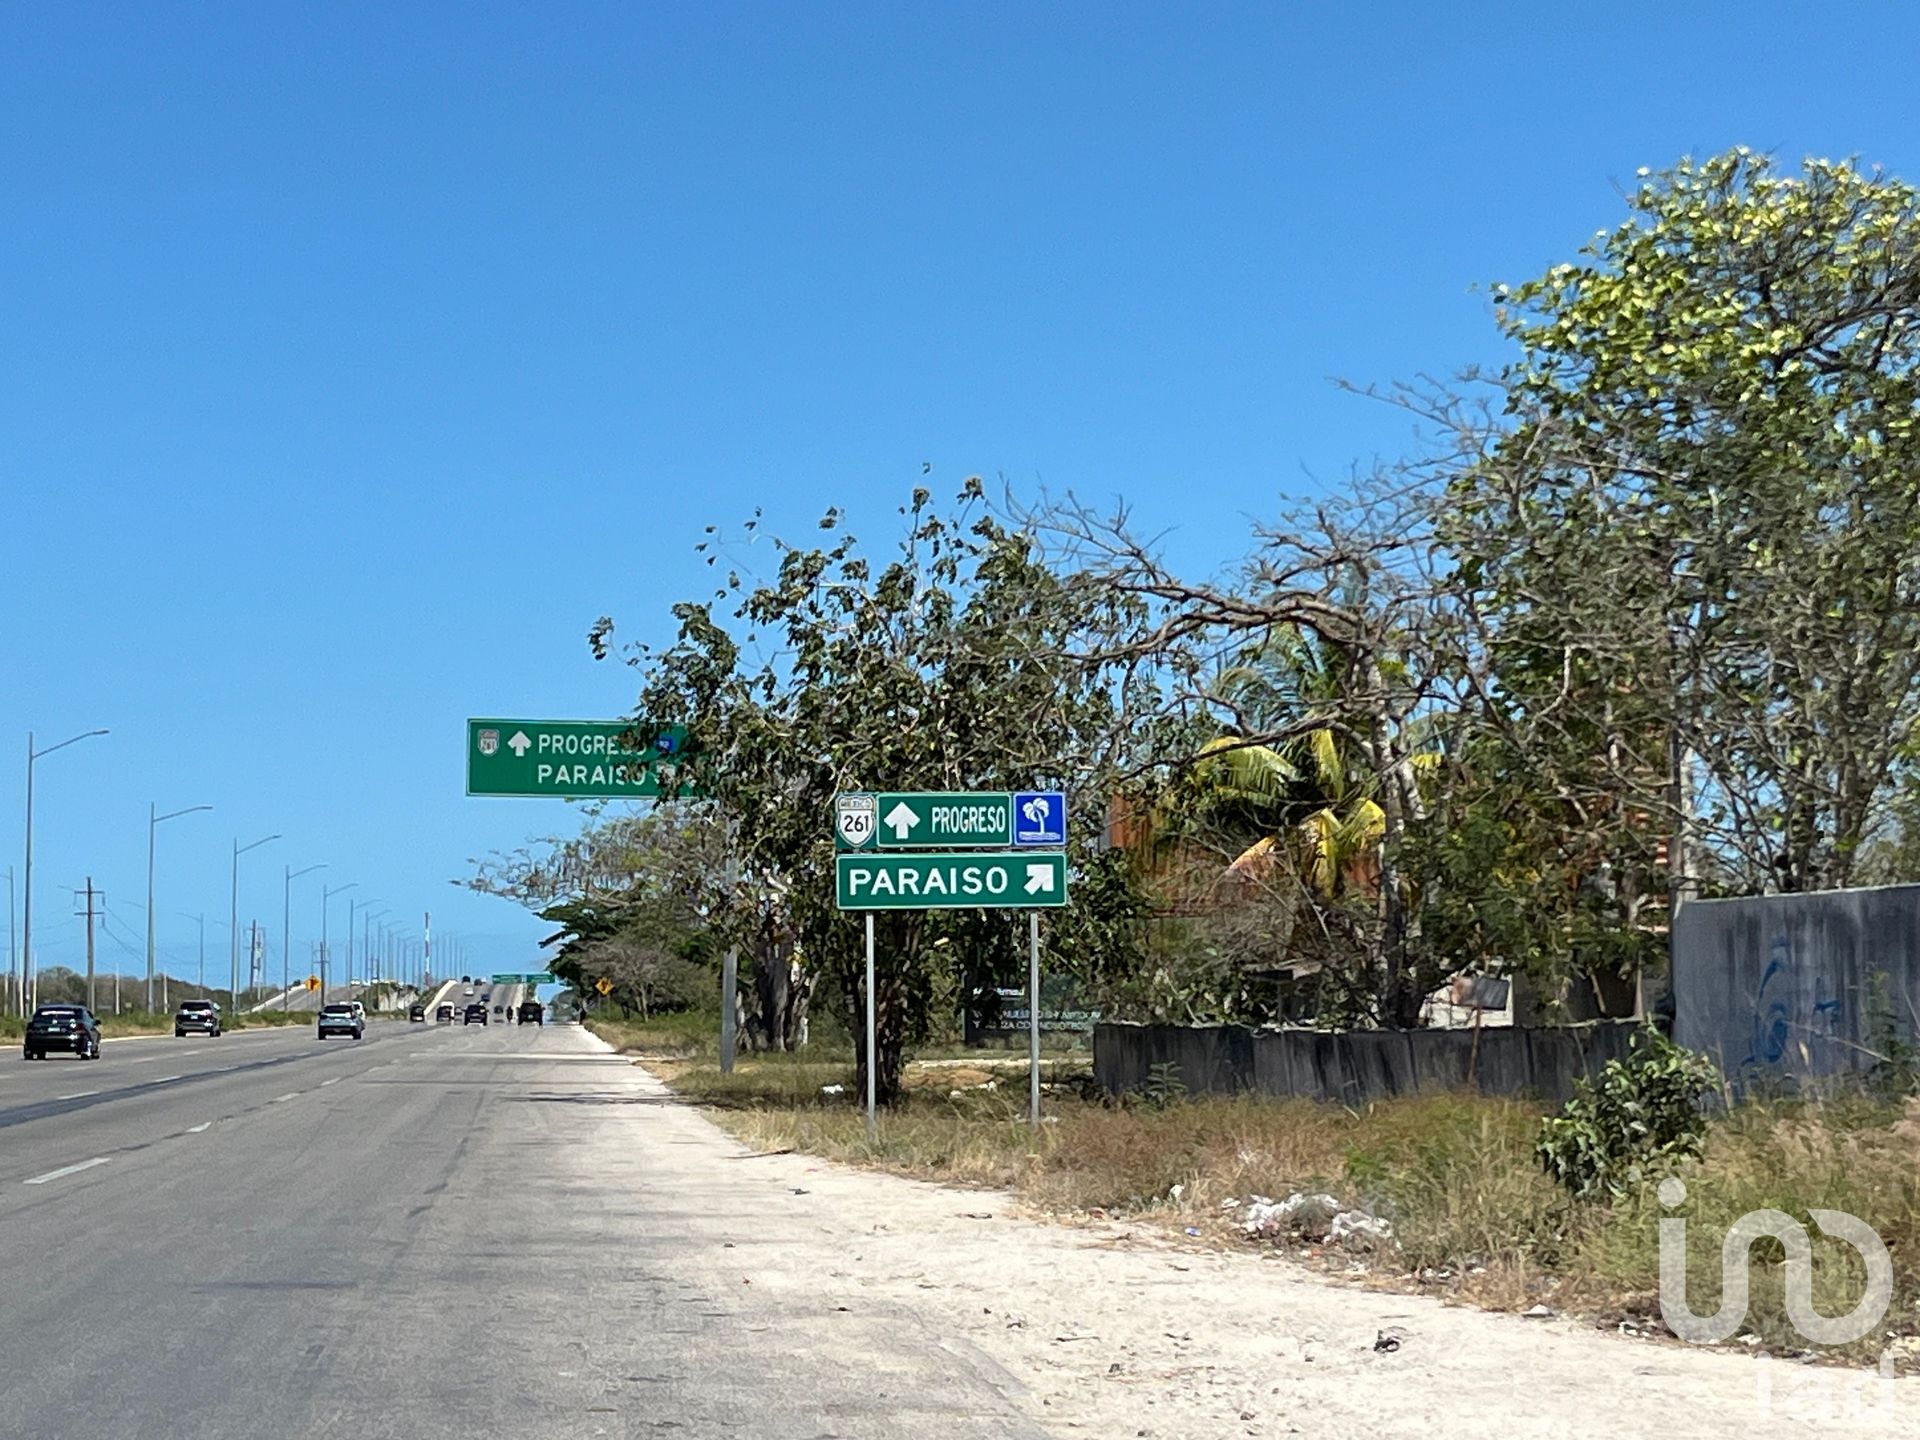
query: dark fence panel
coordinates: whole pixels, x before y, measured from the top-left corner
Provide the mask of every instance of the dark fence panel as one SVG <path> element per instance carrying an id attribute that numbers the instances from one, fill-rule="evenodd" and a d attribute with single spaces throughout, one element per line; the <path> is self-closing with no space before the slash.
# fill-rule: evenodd
<path id="1" fill-rule="evenodd" d="M 1637 1023 L 1620 1021 L 1554 1028 L 1488 1027 L 1479 1030 L 1380 1030 L 1337 1032 L 1305 1030 L 1253 1030 L 1238 1026 L 1197 1027 L 1103 1022 L 1094 1032 L 1094 1069 L 1097 1082 L 1111 1094 L 1141 1091 L 1158 1076 L 1174 1079 L 1191 1094 L 1231 1094 L 1251 1091 L 1353 1104 L 1423 1091 L 1473 1087 L 1490 1094 L 1531 1095 L 1554 1102 L 1566 1099 L 1577 1077 L 1595 1074 L 1609 1059 L 1625 1057 Z"/>

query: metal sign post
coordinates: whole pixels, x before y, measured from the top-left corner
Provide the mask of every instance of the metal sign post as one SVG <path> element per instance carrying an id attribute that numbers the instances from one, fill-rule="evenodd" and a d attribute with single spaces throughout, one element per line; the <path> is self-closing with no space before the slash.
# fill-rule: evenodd
<path id="1" fill-rule="evenodd" d="M 877 1140 L 876 1100 L 877 1090 L 877 1036 L 876 1007 L 875 924 L 874 915 L 870 910 L 865 916 L 866 1020 L 866 1131 L 869 1145 Z"/>
<path id="2" fill-rule="evenodd" d="M 1017 792 L 841 793 L 835 800 L 836 907 L 866 912 L 867 1136 L 871 1144 L 877 1136 L 876 1103 L 877 1038 L 874 914 L 876 910 L 1029 909 L 1029 979 L 1030 1123 L 1040 1125 L 1040 908 L 1061 908 L 1068 903 L 1069 870 L 1066 853 L 1067 797 L 1060 791 Z M 880 853 L 917 845 L 936 847 L 932 853 Z"/>
<path id="3" fill-rule="evenodd" d="M 1040 1124 L 1040 1022 L 1041 986 L 1039 913 L 1030 911 L 1029 1020 L 1030 1076 L 1030 1123 L 1037 1129 Z"/>

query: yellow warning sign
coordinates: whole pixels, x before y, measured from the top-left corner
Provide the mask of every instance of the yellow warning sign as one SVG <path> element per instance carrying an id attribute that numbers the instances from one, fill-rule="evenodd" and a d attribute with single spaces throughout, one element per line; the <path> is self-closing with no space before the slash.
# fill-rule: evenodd
<path id="1" fill-rule="evenodd" d="M 603 977 L 595 982 L 595 987 L 599 994 L 603 996 L 609 995 L 613 987 L 612 982 L 608 979 Z"/>

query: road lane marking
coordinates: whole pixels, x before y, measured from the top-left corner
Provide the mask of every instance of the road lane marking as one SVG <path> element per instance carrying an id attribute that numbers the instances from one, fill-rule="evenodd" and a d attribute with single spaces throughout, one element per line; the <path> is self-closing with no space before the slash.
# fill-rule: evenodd
<path id="1" fill-rule="evenodd" d="M 62 1096 L 56 1098 L 60 1101 L 70 1101 L 97 1095 L 102 1092 L 95 1090 L 86 1090 Z"/>
<path id="2" fill-rule="evenodd" d="M 289 1092 L 276 1097 L 270 1103 L 283 1103 L 299 1096 L 300 1092 Z"/>
<path id="3" fill-rule="evenodd" d="M 171 1075 L 169 1076 L 159 1077 L 144 1083 L 152 1085 L 157 1085 L 169 1083 L 176 1081 L 183 1077 L 179 1075 Z"/>
<path id="4" fill-rule="evenodd" d="M 193 1134 L 197 1134 L 202 1133 L 209 1129 L 212 1122 L 203 1122 L 200 1124 L 190 1128 L 184 1133 Z"/>
<path id="5" fill-rule="evenodd" d="M 96 1157 L 86 1161 L 63 1167 L 26 1180 L 22 1183 L 30 1185 L 40 1185 L 76 1173 L 109 1163 L 108 1157 Z"/>
<path id="6" fill-rule="evenodd" d="M 345 1077 L 335 1077 L 320 1082 L 322 1088 L 339 1083 L 340 1079 Z"/>

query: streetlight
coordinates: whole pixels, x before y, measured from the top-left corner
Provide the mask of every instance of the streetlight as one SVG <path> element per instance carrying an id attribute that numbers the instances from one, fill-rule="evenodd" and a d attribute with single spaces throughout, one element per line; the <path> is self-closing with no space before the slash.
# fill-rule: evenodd
<path id="1" fill-rule="evenodd" d="M 205 984 L 205 916 L 203 911 L 198 914 L 189 914 L 185 912 L 176 912 L 183 918 L 196 919 L 199 930 L 199 964 L 198 987 L 204 995 L 206 989 Z"/>
<path id="2" fill-rule="evenodd" d="M 345 885 L 323 889 L 322 926 L 320 957 L 320 973 L 321 987 L 318 1000 L 324 1006 L 328 974 L 327 917 L 328 905 L 332 896 L 358 887 L 356 882 L 350 882 Z M 351 933 L 351 915 L 350 913 L 349 936 Z"/>
<path id="3" fill-rule="evenodd" d="M 238 859 L 241 854 L 280 838 L 276 833 L 241 847 L 236 837 L 234 843 L 232 869 L 232 882 L 230 906 L 230 989 L 231 1019 L 237 1024 L 239 1013 L 238 982 L 238 944 L 237 911 Z"/>
<path id="4" fill-rule="evenodd" d="M 147 910 L 146 959 L 146 995 L 145 1006 L 148 1012 L 153 1012 L 155 972 L 155 918 L 154 895 L 155 860 L 155 834 L 158 823 L 187 814 L 212 810 L 211 805 L 196 805 L 162 815 L 156 814 L 156 805 L 150 801 Z"/>
<path id="5" fill-rule="evenodd" d="M 372 966 L 372 947 L 371 943 L 372 921 L 390 913 L 390 909 L 385 908 L 369 913 L 363 906 L 361 915 L 362 927 L 362 961 L 364 969 L 370 970 Z M 350 962 L 349 986 L 352 982 L 351 967 Z"/>
<path id="6" fill-rule="evenodd" d="M 347 936 L 348 948 L 346 970 L 346 983 L 350 998 L 353 979 L 353 954 L 355 913 L 356 905 L 363 913 L 367 906 L 380 903 L 379 897 L 366 901 L 350 900 L 349 921 Z"/>
<path id="7" fill-rule="evenodd" d="M 34 763 L 37 759 L 85 739 L 105 735 L 110 732 L 104 728 L 82 733 L 53 746 L 36 751 L 33 744 L 33 733 L 29 730 L 27 763 L 23 924 L 21 957 L 22 969 L 21 1014 L 31 1014 L 31 1005 L 27 998 L 30 981 L 33 992 L 37 995 L 37 977 L 34 973 L 31 945 L 33 826 Z"/>
<path id="8" fill-rule="evenodd" d="M 323 861 L 294 872 L 290 867 L 285 867 L 283 898 L 283 1006 L 287 1003 L 290 987 L 290 880 L 327 867 Z"/>

